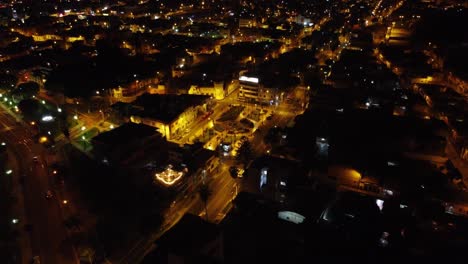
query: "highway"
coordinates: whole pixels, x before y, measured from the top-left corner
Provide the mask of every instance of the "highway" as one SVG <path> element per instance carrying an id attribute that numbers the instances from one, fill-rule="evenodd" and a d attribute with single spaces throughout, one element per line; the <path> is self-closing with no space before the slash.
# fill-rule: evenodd
<path id="1" fill-rule="evenodd" d="M 24 257 L 22 263 L 30 263 L 32 256 L 40 256 L 41 263 L 52 264 L 59 264 L 78 263 L 76 257 L 74 250 L 71 244 L 63 243 L 67 237 L 65 226 L 64 228 L 59 202 L 53 197 L 50 199 L 46 199 L 45 194 L 47 190 L 52 189 L 49 179 L 47 168 L 47 155 L 45 149 L 31 140 L 32 136 L 28 127 L 14 118 L 4 108 L 0 108 L 0 122 L 3 129 L 1 130 L 0 137 L 6 142 L 9 153 L 12 155 L 11 159 L 16 160 L 10 165 L 16 178 L 22 178 L 22 185 L 19 180 L 14 182 L 15 188 L 23 191 L 16 193 L 24 203 L 24 212 L 23 219 L 19 219 L 20 231 L 20 241 L 30 241 L 21 243 L 23 247 L 31 247 L 22 249 Z M 38 161 L 33 161 L 33 156 L 38 156 Z"/>

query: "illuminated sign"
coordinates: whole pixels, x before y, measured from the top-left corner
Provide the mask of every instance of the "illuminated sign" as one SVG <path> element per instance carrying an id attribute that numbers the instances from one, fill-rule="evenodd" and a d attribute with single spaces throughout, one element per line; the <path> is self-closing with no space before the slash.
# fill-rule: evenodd
<path id="1" fill-rule="evenodd" d="M 305 217 L 297 213 L 290 211 L 282 211 L 278 212 L 278 218 L 282 220 L 288 221 L 293 223 L 298 224 L 302 223 L 305 219 Z"/>
<path id="2" fill-rule="evenodd" d="M 260 178 L 260 188 L 261 188 L 265 185 L 267 184 L 267 180 L 268 168 L 262 168 Z"/>
<path id="3" fill-rule="evenodd" d="M 168 165 L 166 169 L 166 170 L 163 171 L 158 173 L 155 173 L 155 179 L 159 181 L 166 185 L 172 185 L 182 178 L 182 176 L 185 174 L 181 171 L 174 171 L 172 165 Z"/>
<path id="4" fill-rule="evenodd" d="M 240 76 L 239 81 L 242 81 L 254 83 L 259 83 L 259 79 L 255 77 Z"/>

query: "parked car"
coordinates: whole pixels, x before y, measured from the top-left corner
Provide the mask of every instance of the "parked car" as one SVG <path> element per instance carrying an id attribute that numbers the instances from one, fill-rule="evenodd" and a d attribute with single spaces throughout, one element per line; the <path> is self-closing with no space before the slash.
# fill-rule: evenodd
<path id="1" fill-rule="evenodd" d="M 45 194 L 45 198 L 47 199 L 51 199 L 53 196 L 52 191 L 51 190 L 47 190 Z"/>

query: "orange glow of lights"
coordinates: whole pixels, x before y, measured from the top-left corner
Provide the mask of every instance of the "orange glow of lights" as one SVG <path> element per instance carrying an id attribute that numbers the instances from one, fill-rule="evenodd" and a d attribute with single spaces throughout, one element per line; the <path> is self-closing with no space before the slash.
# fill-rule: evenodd
<path id="1" fill-rule="evenodd" d="M 169 186 L 172 185 L 182 178 L 182 176 L 185 174 L 182 172 L 173 170 L 173 169 L 172 165 L 168 165 L 168 167 L 163 171 L 159 173 L 155 173 L 155 177 L 156 179 L 164 184 Z"/>

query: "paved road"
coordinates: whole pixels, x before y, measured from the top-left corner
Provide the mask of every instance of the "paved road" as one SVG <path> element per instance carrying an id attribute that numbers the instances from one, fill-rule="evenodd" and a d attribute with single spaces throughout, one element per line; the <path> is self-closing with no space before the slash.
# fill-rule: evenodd
<path id="1" fill-rule="evenodd" d="M 231 201 L 236 197 L 239 188 L 238 185 L 239 184 L 235 179 L 231 177 L 228 170 L 229 166 L 228 164 L 220 165 L 220 172 L 215 175 L 212 181 L 209 186 L 212 191 L 212 195 L 209 198 L 207 203 L 208 221 L 216 223 L 220 221 L 225 217 L 226 213 L 226 208 L 230 206 Z M 205 217 L 205 210 L 201 210 L 201 212 L 198 212 L 199 215 Z"/>
<path id="2" fill-rule="evenodd" d="M 15 161 L 14 173 L 24 178 L 22 197 L 24 201 L 25 211 L 24 219 L 20 219 L 21 223 L 26 224 L 30 224 L 31 228 L 20 235 L 29 236 L 31 249 L 23 249 L 24 253 L 30 251 L 32 256 L 36 255 L 40 256 L 41 263 L 54 264 L 60 264 L 77 263 L 71 244 L 62 243 L 66 238 L 66 232 L 61 215 L 59 204 L 54 198 L 47 200 L 45 197 L 46 190 L 51 189 L 46 164 L 47 157 L 43 148 L 31 141 L 31 134 L 27 127 L 18 122 L 6 111 L 0 107 L 0 120 L 2 127 L 7 128 L 1 131 L 2 138 L 6 141 L 8 148 L 13 154 Z M 39 156 L 37 163 L 32 160 L 34 156 Z"/>

